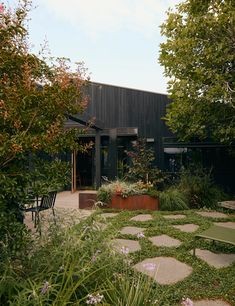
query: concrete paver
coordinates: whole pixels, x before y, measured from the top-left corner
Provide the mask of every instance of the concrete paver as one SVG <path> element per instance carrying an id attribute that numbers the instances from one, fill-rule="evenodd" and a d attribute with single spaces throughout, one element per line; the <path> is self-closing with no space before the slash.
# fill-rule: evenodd
<path id="1" fill-rule="evenodd" d="M 230 306 L 232 305 L 224 301 L 220 300 L 213 300 L 203 299 L 205 300 L 194 301 L 193 304 L 195 306 Z"/>
<path id="2" fill-rule="evenodd" d="M 125 234 L 136 235 L 139 233 L 141 233 L 145 230 L 144 228 L 136 227 L 127 226 L 127 227 L 122 228 L 120 231 L 121 234 Z"/>
<path id="3" fill-rule="evenodd" d="M 173 225 L 174 228 L 181 230 L 181 231 L 190 233 L 196 231 L 199 227 L 198 225 L 194 224 L 186 224 L 182 225 Z"/>
<path id="4" fill-rule="evenodd" d="M 152 220 L 153 218 L 151 214 L 140 214 L 136 216 L 131 218 L 130 220 L 133 221 L 138 221 L 142 222 Z"/>
<path id="5" fill-rule="evenodd" d="M 57 208 L 67 208 L 78 209 L 79 207 L 79 192 L 75 192 L 73 193 L 70 191 L 62 191 L 64 192 L 59 192 L 56 197 L 55 206 Z"/>
<path id="6" fill-rule="evenodd" d="M 168 219 L 182 219 L 186 217 L 186 215 L 180 214 L 174 214 L 176 215 L 173 214 L 171 215 L 164 215 L 163 218 Z"/>
<path id="7" fill-rule="evenodd" d="M 228 228 L 235 229 L 235 222 L 215 222 L 214 224 L 218 226 L 220 226 Z"/>
<path id="8" fill-rule="evenodd" d="M 119 252 L 125 254 L 126 254 L 130 253 L 135 252 L 141 249 L 139 242 L 139 241 L 124 239 L 114 239 L 113 241 L 115 249 Z"/>
<path id="9" fill-rule="evenodd" d="M 103 213 L 98 216 L 101 216 L 105 218 L 112 218 L 118 215 L 118 213 Z"/>
<path id="10" fill-rule="evenodd" d="M 212 252 L 208 250 L 196 249 L 195 251 L 195 255 L 210 265 L 216 268 L 222 268 L 230 266 L 235 260 L 235 254 L 227 254 L 221 253 L 217 254 Z M 192 251 L 191 252 L 192 254 Z"/>
<path id="11" fill-rule="evenodd" d="M 198 211 L 200 212 L 195 212 L 198 214 L 204 217 L 217 218 L 225 218 L 229 217 L 225 214 L 220 212 L 214 211 Z"/>
<path id="12" fill-rule="evenodd" d="M 151 277 L 158 283 L 164 285 L 173 284 L 183 280 L 184 279 L 192 273 L 193 269 L 189 266 L 184 263 L 181 262 L 172 257 L 157 257 L 153 258 L 148 258 L 139 263 L 134 266 L 134 269 L 147 275 Z"/>
<path id="13" fill-rule="evenodd" d="M 78 223 L 83 219 L 91 215 L 94 212 L 91 210 L 82 210 L 78 209 L 78 192 L 72 193 L 69 191 L 64 191 L 57 194 L 55 204 L 55 210 L 56 222 L 63 226 L 69 226 Z M 46 230 L 51 222 L 53 222 L 53 217 L 52 210 L 51 209 L 40 212 L 41 228 L 42 232 Z M 30 230 L 34 233 L 37 231 L 34 227 L 34 223 L 32 220 L 32 216 L 30 212 L 25 214 L 24 222 Z"/>
<path id="14" fill-rule="evenodd" d="M 164 247 L 176 247 L 180 246 L 182 242 L 177 239 L 171 237 L 167 235 L 160 235 L 158 236 L 150 237 L 149 239 L 155 246 Z"/>

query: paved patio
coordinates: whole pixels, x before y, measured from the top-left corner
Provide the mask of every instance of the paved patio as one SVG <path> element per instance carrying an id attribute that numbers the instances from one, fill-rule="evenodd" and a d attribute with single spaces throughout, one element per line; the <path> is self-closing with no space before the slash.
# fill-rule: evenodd
<path id="1" fill-rule="evenodd" d="M 78 223 L 81 220 L 87 217 L 92 214 L 92 210 L 79 209 L 79 192 L 64 191 L 59 193 L 58 192 L 55 203 L 55 207 L 56 223 L 60 222 L 63 225 L 70 225 Z M 52 210 L 50 209 L 40 213 L 41 218 L 43 227 L 47 227 L 46 224 L 53 222 L 53 217 Z M 25 216 L 24 222 L 33 233 L 36 232 L 33 221 L 32 220 L 31 213 L 26 213 Z"/>

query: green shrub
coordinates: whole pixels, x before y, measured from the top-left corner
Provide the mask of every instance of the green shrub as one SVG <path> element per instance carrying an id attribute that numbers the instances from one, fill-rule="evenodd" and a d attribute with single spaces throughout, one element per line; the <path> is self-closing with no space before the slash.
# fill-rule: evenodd
<path id="1" fill-rule="evenodd" d="M 172 187 L 165 191 L 161 192 L 159 196 L 160 202 L 160 209 L 163 210 L 170 210 L 168 211 L 177 210 L 184 210 L 189 208 L 187 204 L 187 199 L 185 195 L 179 189 Z"/>
<path id="2" fill-rule="evenodd" d="M 119 305 L 115 302 L 119 299 L 128 301 L 135 297 L 135 301 L 142 301 L 143 295 L 139 296 L 142 287 L 146 284 L 146 280 L 135 275 L 127 262 L 126 255 L 115 252 L 111 240 L 113 238 L 112 234 L 108 235 L 98 227 L 95 217 L 91 216 L 86 220 L 70 228 L 62 228 L 58 225 L 49 226 L 48 235 L 41 238 L 37 241 L 32 242 L 33 248 L 30 253 L 20 257 L 16 261 L 13 259 L 9 260 L 9 267 L 17 264 L 17 269 L 13 270 L 9 274 L 9 269 L 5 271 L 6 273 L 0 277 L 0 304 L 5 305 L 9 304 L 14 306 L 41 305 L 86 305 L 86 301 L 91 297 L 88 296 L 102 297 L 102 304 L 107 305 L 113 301 L 113 305 Z M 130 288 L 129 296 L 123 297 L 123 294 L 126 293 L 125 289 Z M 129 305 L 152 305 L 139 303 Z M 133 285 L 138 284 L 138 289 Z"/>
<path id="3" fill-rule="evenodd" d="M 190 208 L 201 208 L 203 207 L 212 208 L 216 206 L 217 202 L 226 198 L 226 196 L 222 189 L 215 185 L 212 179 L 211 175 L 211 171 L 208 171 L 199 166 L 192 166 L 187 169 L 183 169 L 180 174 L 180 178 L 179 182 L 178 187 L 185 195 L 187 197 Z"/>

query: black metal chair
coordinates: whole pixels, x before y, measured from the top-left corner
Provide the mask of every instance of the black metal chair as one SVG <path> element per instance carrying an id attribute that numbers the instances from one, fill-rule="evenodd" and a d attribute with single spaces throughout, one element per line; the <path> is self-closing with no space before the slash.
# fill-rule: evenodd
<path id="1" fill-rule="evenodd" d="M 32 214 L 32 220 L 34 220 L 34 227 L 38 227 L 37 226 L 40 222 L 40 217 L 39 213 L 42 211 L 49 209 L 52 209 L 53 215 L 55 221 L 55 213 L 54 209 L 55 201 L 57 193 L 56 191 L 52 191 L 45 195 L 40 198 L 37 197 L 34 201 L 33 205 L 29 206 L 31 207 L 26 207 L 22 209 L 24 213 L 25 212 L 31 212 Z"/>

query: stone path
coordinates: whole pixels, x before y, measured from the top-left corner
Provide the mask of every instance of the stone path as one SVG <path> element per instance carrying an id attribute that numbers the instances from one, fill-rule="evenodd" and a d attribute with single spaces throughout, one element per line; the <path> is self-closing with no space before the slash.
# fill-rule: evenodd
<path id="1" fill-rule="evenodd" d="M 143 222 L 148 221 L 153 219 L 152 215 L 150 214 L 140 214 L 136 216 L 131 218 L 130 220 L 133 221 L 138 221 Z"/>
<path id="2" fill-rule="evenodd" d="M 218 226 L 220 226 L 228 228 L 235 229 L 235 222 L 215 222 L 214 224 Z"/>
<path id="3" fill-rule="evenodd" d="M 157 282 L 160 284 L 164 285 L 173 284 L 178 282 L 181 281 L 192 273 L 192 268 L 184 263 L 181 262 L 172 257 L 157 257 L 153 258 L 148 258 L 139 263 L 134 266 L 134 269 L 147 275 L 151 277 Z"/>
<path id="4" fill-rule="evenodd" d="M 230 306 L 232 305 L 224 301 L 220 300 L 211 300 L 203 299 L 205 300 L 195 301 L 194 300 L 193 305 L 196 306 Z"/>
<path id="5" fill-rule="evenodd" d="M 191 274 L 193 270 L 190 266 L 172 257 L 160 256 L 162 257 L 148 258 L 136 264 L 133 268 L 138 271 L 143 273 L 151 277 L 157 282 L 164 285 L 173 284 L 183 280 Z M 88 217 L 94 211 L 88 210 L 78 210 L 78 193 L 73 194 L 65 192 L 58 195 L 56 205 L 56 216 L 57 222 L 62 226 L 73 225 Z M 216 254 L 207 250 L 196 249 L 196 256 L 210 265 L 216 268 L 221 268 L 230 266 L 235 260 L 235 254 Z M 113 239 L 115 249 L 119 252 L 126 254 L 141 250 L 140 241 L 128 239 Z M 147 238 L 155 245 L 161 247 L 177 247 L 183 242 L 167 235 L 160 235 Z M 193 301 L 195 306 L 232 306 L 222 300 L 206 300 Z M 189 223 L 178 225 L 170 225 L 175 229 L 190 233 L 196 231 L 199 227 L 197 224 Z M 120 231 L 121 234 L 137 235 L 144 232 L 145 228 L 130 226 L 125 226 Z M 196 212 L 203 217 L 220 218 L 228 218 L 226 214 L 214 211 L 201 211 Z M 144 222 L 155 219 L 151 214 L 139 214 L 130 219 L 130 221 Z M 53 223 L 53 217 L 50 210 L 41 213 L 41 216 L 45 223 L 45 230 L 51 221 Z M 185 214 L 169 214 L 162 217 L 171 220 L 183 219 L 187 217 Z M 215 222 L 216 225 L 235 229 L 235 222 Z M 116 217 L 119 213 L 103 213 L 98 216 L 105 218 L 111 218 Z M 97 230 L 103 230 L 107 225 L 99 220 L 93 226 L 97 226 Z M 26 214 L 25 221 L 34 231 L 31 220 L 31 214 Z"/>
<path id="6" fill-rule="evenodd" d="M 132 267 L 139 272 L 143 273 L 154 279 L 158 283 L 162 285 L 170 285 L 182 281 L 189 276 L 193 271 L 192 267 L 185 263 L 180 261 L 173 257 L 161 256 L 159 257 L 147 258 Z M 216 254 L 207 250 L 196 249 L 196 256 L 210 265 L 216 268 L 222 268 L 230 266 L 235 260 L 235 254 Z M 119 251 L 127 255 L 127 254 L 141 250 L 141 247 L 138 241 L 125 239 L 114 239 L 115 248 Z M 164 234 L 151 237 L 147 237 L 156 247 L 179 247 L 183 242 L 177 239 Z M 194 306 L 231 306 L 230 304 L 221 300 L 211 300 L 205 299 L 203 300 L 194 301 Z M 175 229 L 187 233 L 193 233 L 199 229 L 199 225 L 192 223 L 188 223 L 184 224 L 170 225 Z M 144 232 L 145 228 L 134 226 L 126 226 L 120 229 L 120 234 L 137 235 Z M 197 213 L 203 217 L 222 218 L 227 218 L 227 215 L 216 211 L 201 211 Z M 146 221 L 153 220 L 152 214 L 140 214 L 131 218 L 130 221 L 144 222 Z M 169 214 L 162 217 L 169 220 L 185 219 L 187 216 L 183 214 Z M 216 225 L 231 228 L 235 228 L 235 222 L 217 222 Z"/>
<path id="7" fill-rule="evenodd" d="M 113 242 L 115 249 L 119 252 L 126 254 L 130 253 L 135 252 L 141 249 L 139 242 L 139 241 L 124 239 L 114 239 Z"/>
<path id="8" fill-rule="evenodd" d="M 163 218 L 168 219 L 182 219 L 186 217 L 186 215 L 180 214 L 174 214 L 176 215 L 173 214 L 171 215 L 164 215 Z"/>
<path id="9" fill-rule="evenodd" d="M 99 216 L 107 218 L 112 218 L 118 215 L 118 213 L 103 213 L 99 215 Z"/>
<path id="10" fill-rule="evenodd" d="M 181 231 L 190 233 L 196 231 L 199 227 L 198 225 L 192 224 L 186 224 L 182 225 L 173 225 L 174 228 L 181 230 Z"/>
<path id="11" fill-rule="evenodd" d="M 130 227 L 125 227 L 121 229 L 120 233 L 123 234 L 137 235 L 139 233 L 143 233 L 144 229 L 145 230 L 144 228 L 134 227 L 128 226 Z"/>
<path id="12" fill-rule="evenodd" d="M 224 253 L 217 254 L 207 250 L 196 249 L 195 251 L 196 251 L 195 255 L 210 265 L 216 268 L 222 268 L 230 266 L 235 260 L 235 254 L 222 254 Z M 192 255 L 192 250 L 191 253 Z"/>
<path id="13" fill-rule="evenodd" d="M 225 214 L 220 212 L 212 211 L 208 212 L 210 211 L 198 211 L 200 212 L 195 212 L 198 214 L 204 217 L 217 218 L 226 218 L 229 217 Z"/>
<path id="14" fill-rule="evenodd" d="M 218 202 L 218 205 L 225 208 L 233 210 L 235 210 L 235 201 L 224 201 L 222 202 Z"/>
<path id="15" fill-rule="evenodd" d="M 150 237 L 149 239 L 155 246 L 164 247 L 176 247 L 180 246 L 182 242 L 177 239 L 171 237 L 167 235 L 162 235 L 158 236 Z"/>

